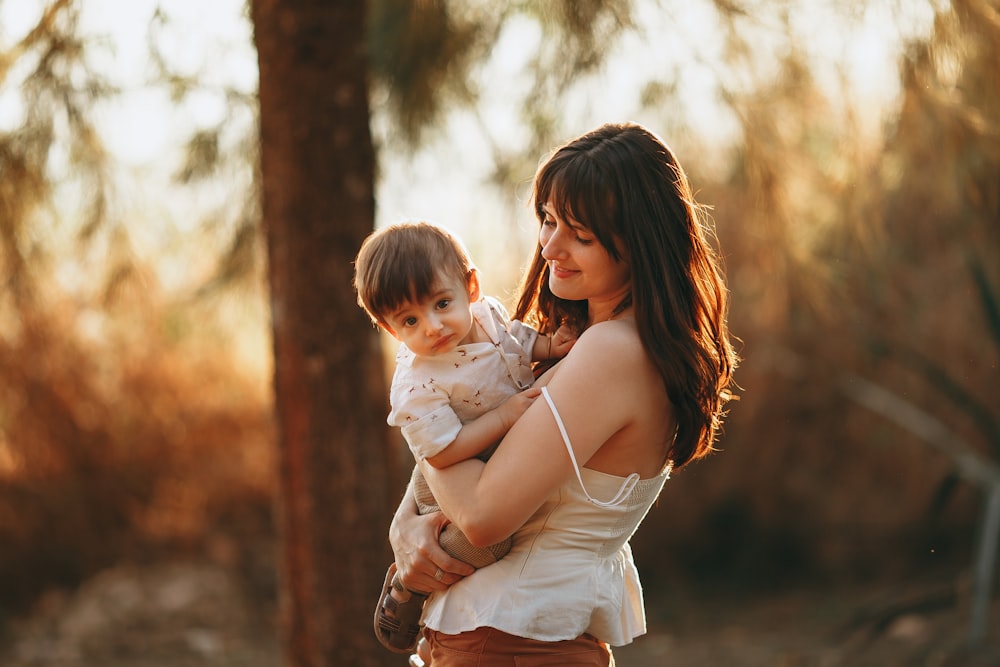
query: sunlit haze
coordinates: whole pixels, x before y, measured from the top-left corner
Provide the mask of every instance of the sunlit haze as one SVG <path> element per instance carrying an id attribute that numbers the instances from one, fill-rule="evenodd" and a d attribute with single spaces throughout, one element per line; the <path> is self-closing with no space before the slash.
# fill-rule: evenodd
<path id="1" fill-rule="evenodd" d="M 251 27 L 242 0 L 173 0 L 167 4 L 149 0 L 89 0 L 82 5 L 82 27 L 95 43 L 89 62 L 124 94 L 98 111 L 106 143 L 141 184 L 144 198 L 153 198 L 178 161 L 181 141 L 192 128 L 220 124 L 225 108 L 222 87 L 253 92 L 257 74 Z M 391 143 L 382 146 L 380 157 L 383 179 L 378 192 L 377 225 L 415 216 L 448 225 L 463 235 L 484 271 L 488 289 L 510 289 L 520 267 L 510 256 L 523 257 L 534 235 L 524 200 L 526 189 L 501 193 L 484 183 L 490 169 L 490 144 L 516 145 L 525 135 L 515 100 L 531 93 L 523 68 L 540 35 L 535 25 L 524 19 L 513 21 L 502 35 L 491 61 L 483 68 L 482 103 L 477 115 L 459 110 L 450 114 L 443 132 L 411 158 Z M 738 125 L 717 102 L 718 86 L 740 84 L 721 80 L 724 42 L 710 3 L 642 3 L 636 15 L 644 34 L 625 37 L 601 72 L 570 92 L 563 107 L 567 137 L 609 120 L 638 120 L 662 132 L 679 129 L 708 146 L 722 147 L 737 135 Z M 801 35 L 800 49 L 812 62 L 815 76 L 832 90 L 846 77 L 865 113 L 859 115 L 873 133 L 880 127 L 883 112 L 898 92 L 896 56 L 902 41 L 928 29 L 930 6 L 900 17 L 894 3 L 871 3 L 865 14 L 850 23 L 826 4 L 803 1 L 787 18 Z M 155 74 L 148 55 L 150 30 L 172 69 L 183 75 L 198 74 L 206 90 L 187 96 L 180 107 L 173 104 L 166 90 L 145 85 Z M 38 18 L 43 2 L 0 2 L 0 40 L 8 44 L 21 37 Z M 646 79 L 676 71 L 675 87 L 682 91 L 683 109 L 642 109 L 640 94 Z M 768 54 L 775 27 L 762 22 L 750 28 L 759 32 L 758 66 L 765 71 L 779 54 Z M 20 110 L 10 91 L 0 99 L 0 129 L 17 122 Z M 184 207 L 162 201 L 147 205 L 173 211 L 175 225 L 191 224 Z M 704 170 L 725 159 L 721 148 L 699 158 Z M 153 21 L 158 6 L 162 6 L 164 21 Z"/>

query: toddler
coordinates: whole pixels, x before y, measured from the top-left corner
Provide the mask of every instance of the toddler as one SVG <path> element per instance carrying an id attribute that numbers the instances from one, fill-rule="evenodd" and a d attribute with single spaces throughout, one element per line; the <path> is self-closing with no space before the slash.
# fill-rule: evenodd
<path id="1" fill-rule="evenodd" d="M 388 424 L 399 427 L 414 457 L 439 469 L 474 456 L 486 459 L 509 428 L 540 393 L 530 388 L 534 379 L 531 362 L 563 357 L 575 343 L 576 335 L 564 327 L 547 336 L 516 320 L 511 321 L 498 300 L 481 294 L 477 272 L 461 242 L 444 228 L 424 222 L 405 222 L 381 229 L 368 236 L 356 257 L 354 282 L 359 301 L 374 323 L 400 341 L 391 388 Z M 375 632 L 380 642 L 392 651 L 407 652 L 414 647 L 420 630 L 419 621 L 427 593 L 407 590 L 395 579 L 395 563 L 389 567 L 375 616 Z M 452 556 L 480 568 L 501 558 L 511 549 L 511 538 L 489 547 L 474 547 L 458 529 L 448 524 L 438 537 L 442 548 Z M 440 510 L 417 465 L 411 474 L 415 500 L 421 515 Z"/>

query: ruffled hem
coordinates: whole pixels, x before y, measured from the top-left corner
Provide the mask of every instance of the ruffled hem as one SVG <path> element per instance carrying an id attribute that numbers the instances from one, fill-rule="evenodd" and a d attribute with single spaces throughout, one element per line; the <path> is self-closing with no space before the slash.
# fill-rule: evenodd
<path id="1" fill-rule="evenodd" d="M 621 646 L 646 633 L 642 589 L 628 546 L 613 558 L 581 578 L 579 569 L 565 568 L 562 575 L 554 572 L 546 579 L 539 577 L 532 581 L 520 580 L 512 590 L 510 581 L 518 581 L 517 571 L 523 571 L 523 558 L 511 558 L 512 553 L 502 560 L 479 570 L 472 576 L 454 585 L 446 592 L 432 595 L 425 607 L 423 620 L 426 626 L 447 634 L 456 634 L 487 626 L 518 636 L 543 641 L 558 641 L 576 638 L 586 632 L 613 646 Z M 578 572 L 576 578 L 569 573 Z"/>

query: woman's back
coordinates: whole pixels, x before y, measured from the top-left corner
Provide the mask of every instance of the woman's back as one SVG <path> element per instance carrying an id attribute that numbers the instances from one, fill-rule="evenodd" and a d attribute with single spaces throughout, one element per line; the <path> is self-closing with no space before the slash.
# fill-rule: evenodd
<path id="1" fill-rule="evenodd" d="M 582 431 L 595 429 L 594 423 L 612 420 L 622 424 L 584 463 L 587 467 L 607 473 L 624 476 L 635 472 L 644 478 L 657 476 L 667 462 L 667 453 L 676 429 L 673 413 L 662 379 L 643 348 L 633 319 L 629 315 L 593 326 L 580 338 L 585 342 L 574 351 L 574 359 L 567 360 L 565 381 L 556 383 L 558 408 L 568 426 Z M 563 369 L 558 367 L 553 370 L 553 380 Z"/>

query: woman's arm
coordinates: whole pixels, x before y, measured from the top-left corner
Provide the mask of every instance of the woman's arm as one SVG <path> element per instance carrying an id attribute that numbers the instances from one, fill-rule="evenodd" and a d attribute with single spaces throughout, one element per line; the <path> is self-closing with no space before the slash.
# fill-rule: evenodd
<path id="1" fill-rule="evenodd" d="M 389 531 L 389 540 L 393 551 L 399 577 L 405 587 L 412 590 L 427 592 L 444 589 L 476 570 L 472 566 L 453 558 L 440 548 L 437 537 L 448 520 L 441 511 L 419 516 L 414 498 L 411 481 L 393 517 Z M 440 580 L 435 578 L 438 567 L 445 573 Z"/>
<path id="2" fill-rule="evenodd" d="M 433 456 L 426 457 L 426 461 L 435 468 L 443 468 L 475 456 L 497 443 L 536 398 L 540 396 L 540 390 L 533 388 L 529 388 L 510 397 L 497 407 L 464 424 L 455 439 L 445 448 Z"/>
<path id="3" fill-rule="evenodd" d="M 443 511 L 475 545 L 487 545 L 502 540 L 516 531 L 574 471 L 552 412 L 544 401 L 535 401 L 509 431 L 488 463 L 473 459 L 439 470 L 422 463 L 422 470 Z M 582 466 L 610 439 L 631 422 L 636 406 L 636 392 L 643 390 L 634 380 L 639 366 L 648 364 L 634 328 L 621 322 L 610 322 L 590 328 L 577 342 L 548 383 L 548 390 L 566 426 L 578 463 Z"/>

